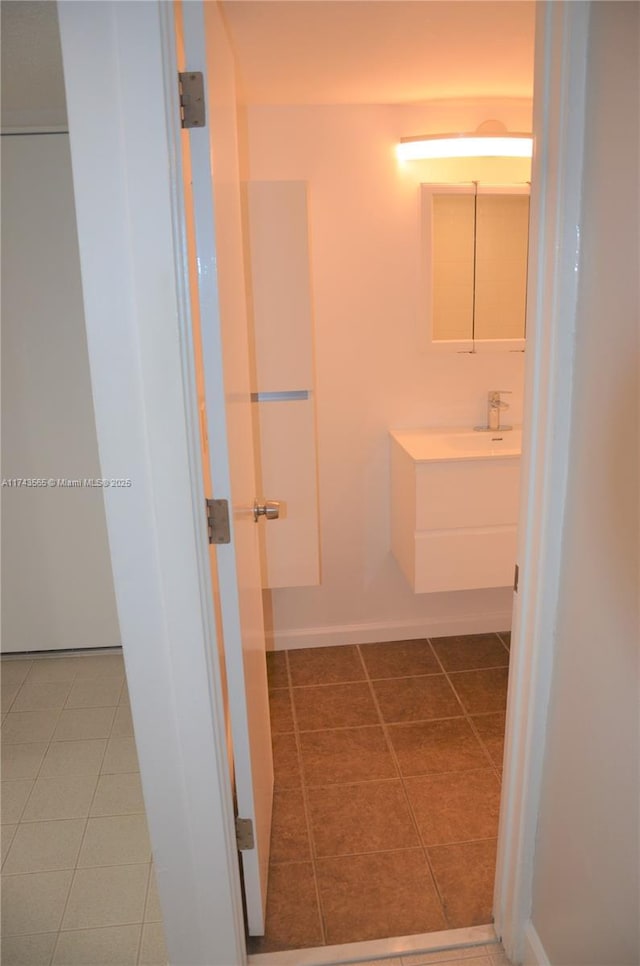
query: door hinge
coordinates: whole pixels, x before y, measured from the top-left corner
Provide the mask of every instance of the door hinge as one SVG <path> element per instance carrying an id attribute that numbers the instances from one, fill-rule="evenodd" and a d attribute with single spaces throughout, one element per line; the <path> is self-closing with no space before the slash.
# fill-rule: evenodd
<path id="1" fill-rule="evenodd" d="M 236 841 L 238 851 L 247 851 L 255 848 L 255 844 L 253 827 L 253 823 L 251 819 L 236 817 L 235 821 L 236 833 Z"/>
<path id="2" fill-rule="evenodd" d="M 205 114 L 205 100 L 203 78 L 203 72 L 188 71 L 179 73 L 179 88 L 181 115 L 181 124 L 182 128 L 204 127 L 206 119 Z"/>
<path id="3" fill-rule="evenodd" d="M 231 543 L 230 532 L 229 507 L 227 500 L 221 499 L 206 499 L 206 516 L 207 522 L 209 543 L 214 544 L 227 544 Z"/>
<path id="4" fill-rule="evenodd" d="M 519 578 L 519 565 L 515 563 L 513 589 L 516 594 L 518 592 Z"/>

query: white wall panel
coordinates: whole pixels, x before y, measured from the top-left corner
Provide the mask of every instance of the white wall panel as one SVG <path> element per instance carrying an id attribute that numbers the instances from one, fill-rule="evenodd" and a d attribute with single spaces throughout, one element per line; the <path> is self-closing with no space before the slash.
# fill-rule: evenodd
<path id="1" fill-rule="evenodd" d="M 100 472 L 86 342 L 68 136 L 64 134 L 4 136 L 2 140 L 2 454 L 3 478 L 75 479 L 100 478 Z M 119 645 L 120 641 L 101 488 L 50 486 L 40 487 L 2 487 L 2 539 L 3 572 L 2 651 L 41 650 Z M 125 479 L 130 469 L 122 465 L 120 472 Z"/>
<path id="2" fill-rule="evenodd" d="M 307 187 L 305 182 L 250 182 L 248 186 L 251 263 L 251 278 L 258 391 L 273 392 L 309 389 L 313 383 L 312 322 L 308 236 Z"/>
<path id="3" fill-rule="evenodd" d="M 262 545 L 265 586 L 270 588 L 314 585 L 320 583 L 320 571 L 318 529 L 318 509 L 314 406 L 312 399 L 278 402 L 267 402 L 260 404 L 259 419 L 262 459 L 262 480 L 265 498 L 281 501 L 280 519 L 261 523 L 264 540 Z"/>
<path id="4" fill-rule="evenodd" d="M 259 497 L 281 501 L 281 517 L 260 527 L 264 583 L 266 588 L 300 587 L 318 584 L 320 579 L 313 345 L 313 321 L 308 236 L 307 184 L 301 181 L 256 181 L 247 185 L 251 278 L 251 294 L 255 355 L 255 403 L 258 407 L 259 441 L 262 491 Z M 263 400 L 270 394 L 283 395 L 281 400 Z"/>

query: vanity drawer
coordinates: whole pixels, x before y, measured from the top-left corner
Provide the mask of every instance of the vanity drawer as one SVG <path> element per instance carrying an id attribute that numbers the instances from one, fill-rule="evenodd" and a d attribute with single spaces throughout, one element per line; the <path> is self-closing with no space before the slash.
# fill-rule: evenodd
<path id="1" fill-rule="evenodd" d="M 416 514 L 415 527 L 416 531 L 503 526 L 517 523 L 518 512 L 520 459 L 503 459 L 431 462 L 417 465 L 415 475 L 416 499 Z"/>
<path id="2" fill-rule="evenodd" d="M 512 582 L 517 545 L 517 527 L 511 526 L 419 532 L 415 532 L 415 576 L 414 589 L 416 593 L 428 593 L 510 586 Z"/>

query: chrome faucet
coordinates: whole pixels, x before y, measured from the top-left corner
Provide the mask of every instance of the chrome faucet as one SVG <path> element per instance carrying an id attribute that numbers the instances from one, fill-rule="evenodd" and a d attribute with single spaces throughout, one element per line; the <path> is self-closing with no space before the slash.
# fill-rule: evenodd
<path id="1" fill-rule="evenodd" d="M 509 404 L 502 400 L 500 396 L 511 393 L 510 391 L 498 390 L 492 390 L 488 392 L 488 411 L 487 426 L 482 426 L 474 427 L 476 431 L 485 432 L 499 432 L 512 430 L 512 426 L 501 425 L 501 411 L 509 409 Z"/>

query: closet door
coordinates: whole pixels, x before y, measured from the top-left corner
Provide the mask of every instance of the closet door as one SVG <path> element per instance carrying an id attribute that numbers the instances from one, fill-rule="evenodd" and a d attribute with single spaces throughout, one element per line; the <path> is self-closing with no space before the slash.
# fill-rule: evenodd
<path id="1" fill-rule="evenodd" d="M 2 136 L 2 556 L 2 649 L 6 652 L 113 646 L 120 643 L 101 489 L 82 482 L 101 479 L 87 354 L 68 138 L 67 134 L 25 134 Z M 44 485 L 18 485 L 19 480 L 44 481 Z"/>

